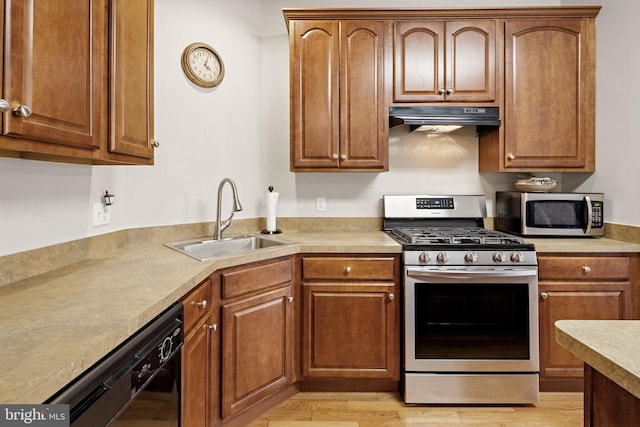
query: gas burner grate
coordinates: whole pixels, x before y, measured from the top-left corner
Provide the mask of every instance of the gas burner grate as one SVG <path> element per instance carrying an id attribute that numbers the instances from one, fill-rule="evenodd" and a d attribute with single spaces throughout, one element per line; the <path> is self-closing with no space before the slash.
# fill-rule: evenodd
<path id="1" fill-rule="evenodd" d="M 498 231 L 475 227 L 431 227 L 409 228 L 400 227 L 392 229 L 392 234 L 397 237 L 400 241 L 407 244 L 426 245 L 468 245 L 489 246 L 515 244 L 519 244 L 524 243 L 522 239 L 516 236 L 509 235 Z"/>

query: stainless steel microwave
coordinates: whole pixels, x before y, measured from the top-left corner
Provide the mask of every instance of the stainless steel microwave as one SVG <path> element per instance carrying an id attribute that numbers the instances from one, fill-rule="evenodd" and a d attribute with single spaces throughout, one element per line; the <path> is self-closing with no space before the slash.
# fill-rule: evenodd
<path id="1" fill-rule="evenodd" d="M 604 193 L 550 193 L 509 191 L 511 192 L 496 192 L 496 200 L 494 229 L 524 236 L 568 237 L 587 236 L 602 236 L 604 232 Z"/>

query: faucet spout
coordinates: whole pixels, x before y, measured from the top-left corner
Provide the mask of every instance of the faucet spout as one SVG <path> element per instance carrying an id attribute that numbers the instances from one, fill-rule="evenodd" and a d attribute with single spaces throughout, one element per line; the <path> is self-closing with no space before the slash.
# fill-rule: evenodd
<path id="1" fill-rule="evenodd" d="M 234 213 L 242 210 L 242 206 L 239 199 L 236 185 L 234 181 L 229 178 L 224 178 L 219 184 L 217 196 L 217 212 L 214 238 L 219 241 L 222 237 L 222 233 L 230 224 L 233 217 Z M 232 211 L 228 219 L 224 220 L 221 219 L 222 195 L 223 188 L 226 183 L 230 184 L 232 190 L 233 200 L 233 204 Z"/>

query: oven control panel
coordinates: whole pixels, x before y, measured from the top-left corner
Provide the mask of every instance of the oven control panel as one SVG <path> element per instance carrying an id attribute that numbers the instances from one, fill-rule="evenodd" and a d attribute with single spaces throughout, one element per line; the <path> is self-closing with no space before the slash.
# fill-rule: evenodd
<path id="1" fill-rule="evenodd" d="M 469 266 L 473 265 L 480 266 L 538 265 L 535 251 L 501 250 L 471 250 L 467 251 L 461 250 L 452 251 L 438 250 L 429 251 L 412 250 L 404 252 L 404 265 L 434 265 Z"/>
<path id="2" fill-rule="evenodd" d="M 430 197 L 426 198 L 416 197 L 416 209 L 455 209 L 454 203 L 454 199 L 451 197 Z"/>

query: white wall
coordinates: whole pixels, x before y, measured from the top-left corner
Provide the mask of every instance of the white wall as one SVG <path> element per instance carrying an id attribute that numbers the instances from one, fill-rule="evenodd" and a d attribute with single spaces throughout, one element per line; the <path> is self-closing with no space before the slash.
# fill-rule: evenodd
<path id="1" fill-rule="evenodd" d="M 0 158 L 0 256 L 111 231 L 135 227 L 214 220 L 217 185 L 227 175 L 237 182 L 244 209 L 237 218 L 264 216 L 264 193 L 271 184 L 281 193 L 279 216 L 378 216 L 380 197 L 385 193 L 412 192 L 484 193 L 489 197 L 490 209 L 494 190 L 508 188 L 513 175 L 477 173 L 477 144 L 474 136 L 464 129 L 455 137 L 462 154 L 434 152 L 438 147 L 418 141 L 401 129 L 392 130 L 390 140 L 390 169 L 389 173 L 295 174 L 289 172 L 288 38 L 281 9 L 285 7 L 469 7 L 514 6 L 516 2 L 505 0 L 492 2 L 432 0 L 397 1 L 367 0 L 234 0 L 155 0 L 155 22 L 156 138 L 161 143 L 154 166 L 83 166 Z M 639 113 L 638 59 L 618 52 L 635 52 L 638 38 L 636 0 L 606 0 L 598 21 L 598 153 L 596 174 L 562 175 L 563 189 L 595 189 L 607 193 L 608 203 L 606 213 L 610 222 L 640 225 L 640 218 L 632 213 L 640 202 L 630 200 L 630 186 L 620 185 L 623 179 L 637 178 L 640 147 L 631 128 Z M 180 68 L 180 56 L 185 46 L 194 41 L 208 42 L 218 50 L 226 65 L 225 81 L 215 90 L 201 90 L 187 82 Z M 91 206 L 106 189 L 116 195 L 109 226 L 92 227 Z M 522 6 L 561 5 L 560 1 L 521 0 L 516 3 Z M 327 213 L 315 213 L 315 196 L 327 197 Z"/>

